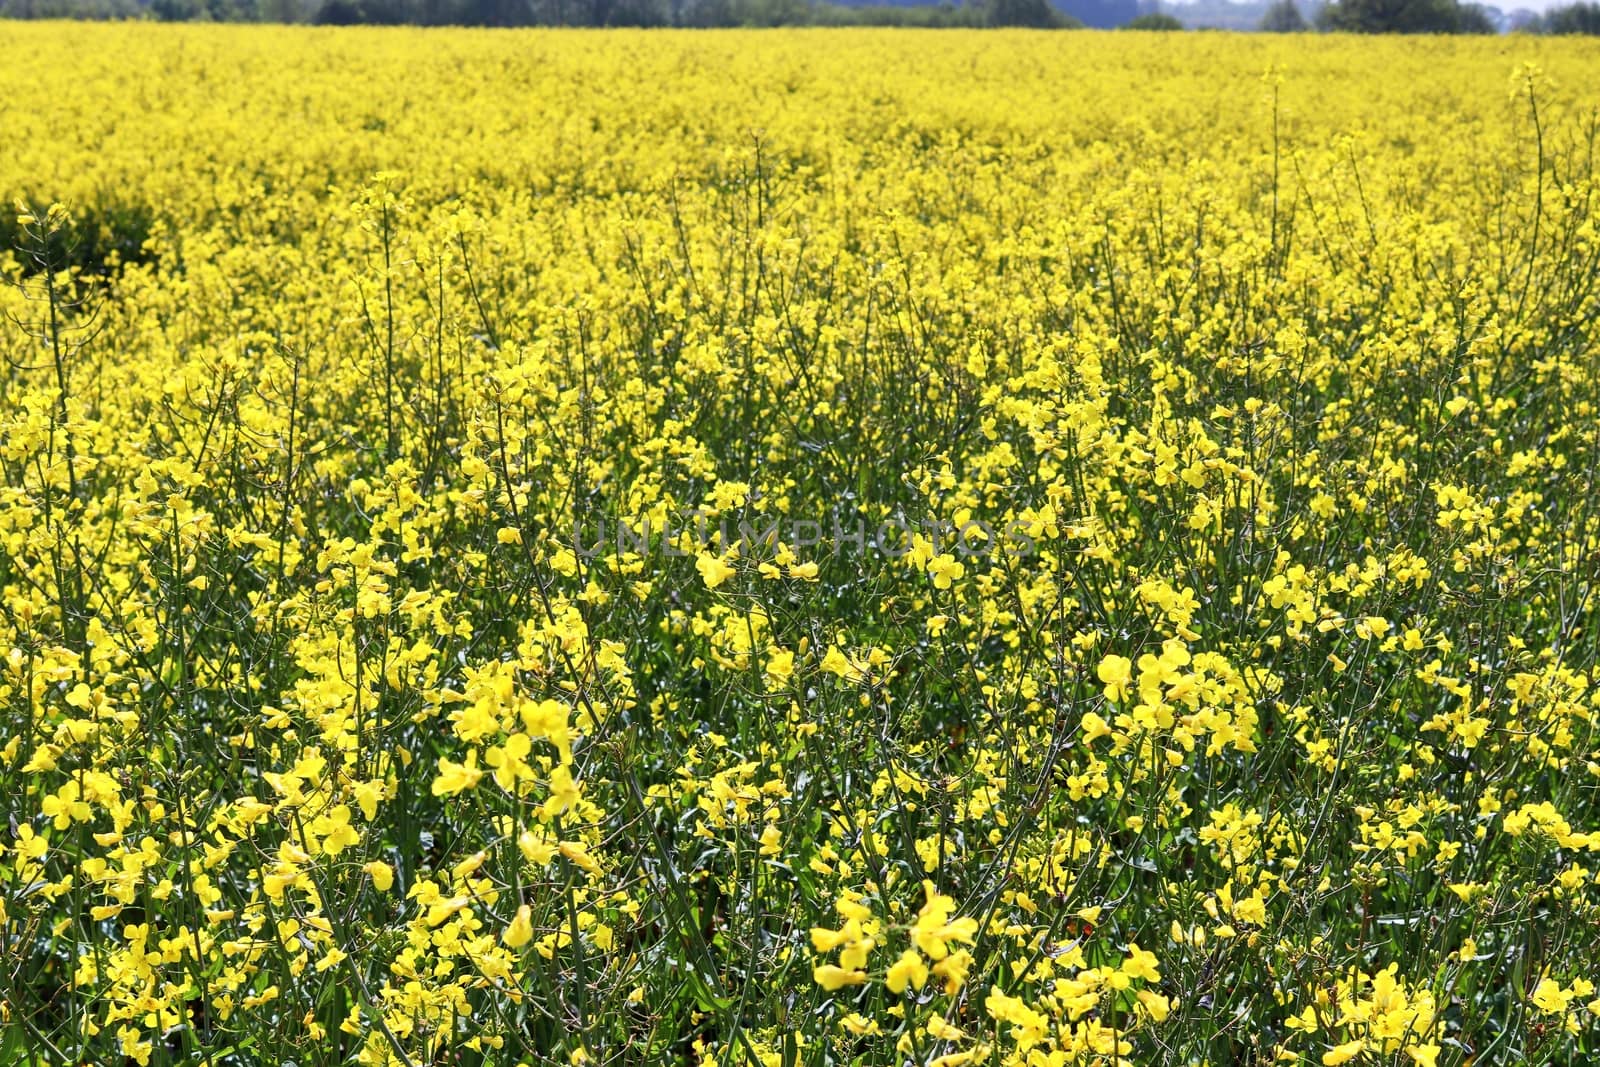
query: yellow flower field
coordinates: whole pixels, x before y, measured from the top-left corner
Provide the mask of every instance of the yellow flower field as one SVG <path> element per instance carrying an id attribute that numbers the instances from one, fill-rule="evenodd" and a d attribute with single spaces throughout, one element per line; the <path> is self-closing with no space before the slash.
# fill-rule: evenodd
<path id="1" fill-rule="evenodd" d="M 1592 1064 L 1600 1054 L 1600 203 L 1600 48 L 1582 41 L 998 32 L 517 32 L 0 23 L 2 245 L 0 442 L 0 1065 L 537 1065 Z"/>

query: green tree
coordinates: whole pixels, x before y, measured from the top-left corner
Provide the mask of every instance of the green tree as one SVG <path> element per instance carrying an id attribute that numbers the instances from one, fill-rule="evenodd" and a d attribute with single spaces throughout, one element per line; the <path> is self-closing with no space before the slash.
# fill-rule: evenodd
<path id="1" fill-rule="evenodd" d="M 1138 16 L 1126 23 L 1122 28 L 1132 30 L 1157 31 L 1180 31 L 1184 29 L 1183 23 L 1174 16 L 1164 13 L 1146 13 Z"/>
<path id="2" fill-rule="evenodd" d="M 986 7 L 986 21 L 988 25 L 997 26 L 1043 28 L 1056 28 L 1062 25 L 1062 18 L 1048 0 L 988 0 Z"/>
<path id="3" fill-rule="evenodd" d="M 1414 34 L 1419 33 L 1451 34 L 1463 32 L 1463 8 L 1456 0 L 1337 0 L 1323 8 L 1318 19 L 1320 28 L 1337 32 Z"/>
<path id="4" fill-rule="evenodd" d="M 1259 31 L 1270 33 L 1293 33 L 1304 32 L 1310 27 L 1294 0 L 1276 0 L 1264 13 L 1258 25 Z"/>
<path id="5" fill-rule="evenodd" d="M 1600 3 L 1581 2 L 1553 9 L 1540 20 L 1539 26 L 1540 32 L 1557 35 L 1600 35 Z"/>

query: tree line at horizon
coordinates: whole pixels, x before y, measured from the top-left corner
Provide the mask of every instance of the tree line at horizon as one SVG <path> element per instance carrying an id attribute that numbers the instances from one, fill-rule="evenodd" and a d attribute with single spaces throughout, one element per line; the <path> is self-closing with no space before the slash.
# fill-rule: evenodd
<path id="1" fill-rule="evenodd" d="M 1027 27 L 1044 29 L 1103 28 L 1161 31 L 1219 27 L 1186 25 L 1180 13 L 1151 0 L 958 0 L 852 3 L 835 0 L 0 0 L 0 19 L 151 19 L 159 21 L 263 22 L 338 25 L 665 27 L 890 26 L 937 28 Z M 1227 27 L 1273 33 L 1303 32 L 1493 34 L 1500 31 L 1493 9 L 1460 0 L 1335 0 L 1303 6 L 1296 0 L 1273 0 L 1253 24 Z M 1513 23 L 1514 32 L 1560 35 L 1600 35 L 1600 0 L 1577 1 Z M 1225 2 L 1247 12 L 1250 5 Z"/>

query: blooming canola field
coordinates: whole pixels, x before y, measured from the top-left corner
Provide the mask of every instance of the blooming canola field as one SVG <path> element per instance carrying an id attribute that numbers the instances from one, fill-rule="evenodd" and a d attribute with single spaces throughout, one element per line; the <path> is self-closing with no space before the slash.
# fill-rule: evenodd
<path id="1" fill-rule="evenodd" d="M 1600 47 L 1576 41 L 993 32 L 514 32 L 1 24 L 0 298 L 0 1064 L 809 1065 L 1592 1064 L 1600 1046 L 1600 611 L 1600 230 L 1597 225 Z"/>

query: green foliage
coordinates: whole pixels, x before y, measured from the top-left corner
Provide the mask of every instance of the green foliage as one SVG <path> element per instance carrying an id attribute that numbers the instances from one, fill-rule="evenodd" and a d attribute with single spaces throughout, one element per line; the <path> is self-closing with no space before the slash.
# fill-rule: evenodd
<path id="1" fill-rule="evenodd" d="M 1293 33 L 1304 32 L 1310 27 L 1294 0 L 1277 0 L 1262 17 L 1258 26 L 1259 31 L 1270 33 Z"/>
<path id="2" fill-rule="evenodd" d="M 592 26 L 633 27 L 674 26 L 689 28 L 807 26 L 874 26 L 931 28 L 977 28 L 995 26 L 1046 28 L 1080 28 L 1084 23 L 1055 9 L 1048 0 L 939 0 L 935 3 L 859 5 L 822 0 L 145 0 L 0 0 L 0 17 L 102 19 L 152 17 L 161 21 L 266 22 L 332 25 Z"/>
<path id="3" fill-rule="evenodd" d="M 1184 30 L 1184 25 L 1180 20 L 1170 14 L 1162 13 L 1147 13 L 1139 16 L 1128 22 L 1123 28 L 1133 30 L 1170 32 Z"/>
<path id="4" fill-rule="evenodd" d="M 1533 27 L 1539 32 L 1554 35 L 1600 35 L 1600 3 L 1588 2 L 1579 2 L 1553 9 L 1547 13 Z"/>
<path id="5" fill-rule="evenodd" d="M 1329 31 L 1357 33 L 1448 34 L 1494 32 L 1483 10 L 1464 6 L 1455 0 L 1337 0 L 1323 8 L 1318 18 L 1318 28 Z"/>
<path id="6" fill-rule="evenodd" d="M 76 212 L 71 226 L 48 234 L 48 246 L 35 258 L 23 257 L 19 264 L 25 276 L 41 269 L 36 258 L 50 264 L 52 270 L 74 269 L 83 274 L 110 277 L 126 265 L 152 262 L 154 258 L 147 245 L 157 222 L 154 211 L 146 205 L 114 202 L 89 206 Z M 0 253 L 15 252 L 26 244 L 24 228 L 14 211 L 0 212 Z M 42 198 L 23 198 L 28 202 L 50 202 Z"/>
<path id="7" fill-rule="evenodd" d="M 1046 0 L 989 0 L 984 9 L 986 25 L 1002 27 L 1058 28 L 1066 24 L 1062 15 Z"/>
<path id="8" fill-rule="evenodd" d="M 989 9 L 982 5 L 942 2 L 935 5 L 900 5 L 888 4 L 854 5 L 834 3 L 820 3 L 813 9 L 811 24 L 826 26 L 873 26 L 919 28 L 980 28 L 991 24 Z M 1059 26 L 1076 25 L 1075 21 L 1060 16 Z"/>
<path id="9" fill-rule="evenodd" d="M 1487 8 L 1478 4 L 1461 5 L 1458 25 L 1455 32 L 1470 35 L 1496 35 L 1499 31 Z"/>

